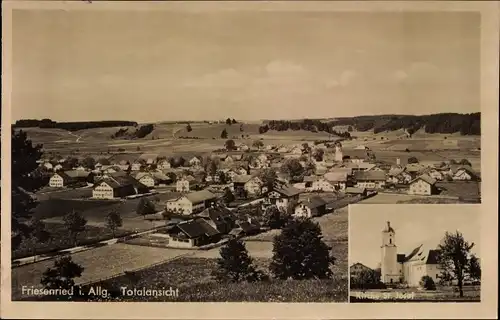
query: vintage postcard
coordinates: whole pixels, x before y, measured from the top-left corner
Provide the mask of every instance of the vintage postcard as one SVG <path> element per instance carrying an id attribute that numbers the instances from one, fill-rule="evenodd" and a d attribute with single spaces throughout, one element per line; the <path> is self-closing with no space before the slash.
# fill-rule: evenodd
<path id="1" fill-rule="evenodd" d="M 410 206 L 388 205 L 354 205 L 350 207 L 349 220 L 350 302 L 479 302 L 481 289 L 481 246 L 479 205 L 420 205 Z"/>
<path id="2" fill-rule="evenodd" d="M 497 249 L 480 253 L 480 244 L 496 244 L 498 75 L 498 6 L 493 2 L 372 2 L 126 1 L 9 1 L 3 5 L 2 108 L 2 317 L 87 318 L 342 318 L 399 317 L 409 305 L 360 302 L 421 302 L 412 317 L 495 317 Z M 457 240 L 463 231 L 466 275 L 456 276 L 440 240 Z M 426 302 L 461 301 L 453 306 Z"/>

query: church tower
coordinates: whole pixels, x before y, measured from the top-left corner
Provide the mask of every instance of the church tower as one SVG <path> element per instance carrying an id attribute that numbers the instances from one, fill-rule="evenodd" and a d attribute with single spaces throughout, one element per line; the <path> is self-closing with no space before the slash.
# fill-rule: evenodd
<path id="1" fill-rule="evenodd" d="M 342 147 L 340 143 L 336 143 L 335 146 L 335 161 L 338 162 L 342 162 L 343 160 L 343 156 Z"/>
<path id="2" fill-rule="evenodd" d="M 381 281 L 384 283 L 398 283 L 400 278 L 397 258 L 397 247 L 395 241 L 395 231 L 391 226 L 388 220 L 386 226 L 382 232 L 381 257 Z"/>

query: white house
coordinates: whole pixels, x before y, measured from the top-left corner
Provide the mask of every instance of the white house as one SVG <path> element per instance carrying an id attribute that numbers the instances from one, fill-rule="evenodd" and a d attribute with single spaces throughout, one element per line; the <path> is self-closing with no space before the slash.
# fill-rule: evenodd
<path id="1" fill-rule="evenodd" d="M 136 161 L 137 162 L 134 162 L 131 166 L 131 170 L 134 171 L 140 171 L 142 167 L 142 164 L 141 163 Z"/>
<path id="2" fill-rule="evenodd" d="M 130 176 L 126 175 L 112 175 L 110 174 L 96 182 L 93 187 L 92 193 L 92 197 L 98 199 L 108 199 L 123 198 L 128 196 L 133 195 L 141 194 L 149 192 L 149 188 L 135 179 Z"/>
<path id="3" fill-rule="evenodd" d="M 282 185 L 284 186 L 277 186 L 272 189 L 274 190 L 269 191 L 267 195 L 267 202 L 270 204 L 276 205 L 277 208 L 281 210 L 286 210 L 290 204 L 295 204 L 298 202 L 301 191 L 293 186 Z"/>
<path id="4" fill-rule="evenodd" d="M 452 176 L 453 181 L 454 180 L 463 181 L 467 181 L 476 180 L 477 176 L 470 166 L 461 166 L 456 169 Z"/>
<path id="5" fill-rule="evenodd" d="M 170 163 L 167 159 L 163 159 L 159 161 L 157 165 L 158 169 L 164 170 L 172 168 Z"/>
<path id="6" fill-rule="evenodd" d="M 380 189 L 385 187 L 386 181 L 386 177 L 385 172 L 369 171 L 355 171 L 354 174 L 355 187 L 359 188 L 372 189 Z"/>
<path id="7" fill-rule="evenodd" d="M 68 175 L 63 172 L 61 172 L 53 174 L 49 180 L 49 186 L 52 187 L 60 188 L 65 187 L 73 181 Z"/>
<path id="8" fill-rule="evenodd" d="M 58 163 L 59 164 L 57 164 L 54 166 L 53 167 L 54 172 L 57 172 L 63 169 L 63 166 L 62 165 Z"/>
<path id="9" fill-rule="evenodd" d="M 325 173 L 323 177 L 327 181 L 333 186 L 334 186 L 335 190 L 345 190 L 347 183 L 348 177 L 348 173 L 346 172 L 341 172 L 343 171 L 338 172 L 332 171 L 334 172 L 329 172 Z"/>
<path id="10" fill-rule="evenodd" d="M 188 161 L 189 165 L 193 167 L 196 166 L 200 166 L 201 164 L 201 160 L 197 157 L 195 156 L 193 157 Z"/>
<path id="11" fill-rule="evenodd" d="M 395 231 L 391 226 L 389 221 L 386 226 L 382 231 L 381 256 L 381 282 L 388 284 L 404 283 L 412 287 L 419 286 L 419 283 L 423 276 L 430 276 L 434 281 L 438 283 L 441 272 L 438 262 L 439 250 L 426 248 L 423 244 L 419 245 L 408 254 L 398 254 L 395 235 Z"/>
<path id="12" fill-rule="evenodd" d="M 191 184 L 195 181 L 195 178 L 191 176 L 186 176 L 188 177 L 183 177 L 176 182 L 176 191 L 179 192 L 186 192 L 190 191 Z"/>
<path id="13" fill-rule="evenodd" d="M 207 190 L 200 190 L 202 191 L 192 192 L 178 198 L 167 201 L 166 206 L 167 211 L 173 212 L 186 215 L 190 215 L 197 212 L 200 212 L 209 207 L 215 202 L 216 196 Z"/>
<path id="14" fill-rule="evenodd" d="M 437 181 L 426 174 L 424 174 L 410 181 L 409 185 L 408 194 L 417 195 L 430 195 L 435 194 L 436 190 L 436 183 Z"/>
<path id="15" fill-rule="evenodd" d="M 309 218 L 322 215 L 326 213 L 326 202 L 322 198 L 317 196 L 313 196 L 303 201 L 298 202 L 295 207 L 293 217 L 305 217 Z"/>
<path id="16" fill-rule="evenodd" d="M 294 147 L 290 150 L 291 155 L 292 154 L 297 155 L 302 155 L 303 151 L 302 153 L 302 147 L 296 146 Z"/>
<path id="17" fill-rule="evenodd" d="M 47 170 L 53 170 L 54 167 L 52 163 L 48 162 L 45 162 L 41 165 Z"/>
<path id="18" fill-rule="evenodd" d="M 262 190 L 263 183 L 261 179 L 258 177 L 253 177 L 250 175 L 238 175 L 233 178 L 233 190 L 237 190 L 239 188 L 243 188 L 247 194 L 247 195 L 252 196 L 260 195 Z"/>

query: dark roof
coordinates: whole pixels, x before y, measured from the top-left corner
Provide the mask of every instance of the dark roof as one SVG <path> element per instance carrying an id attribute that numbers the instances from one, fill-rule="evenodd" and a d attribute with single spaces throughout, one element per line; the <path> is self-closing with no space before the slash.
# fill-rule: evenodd
<path id="1" fill-rule="evenodd" d="M 216 199 L 216 195 L 207 190 L 200 190 L 202 191 L 191 192 L 184 196 L 193 203 L 198 203 L 212 199 Z"/>
<path id="2" fill-rule="evenodd" d="M 192 220 L 180 223 L 170 230 L 174 230 L 177 228 L 183 232 L 187 236 L 192 239 L 197 238 L 204 235 L 209 236 L 214 236 L 220 233 L 203 219 L 195 219 L 197 220 Z"/>
<path id="3" fill-rule="evenodd" d="M 218 223 L 226 221 L 233 221 L 235 218 L 231 211 L 229 209 L 221 207 L 217 207 L 213 208 L 207 208 L 197 215 L 198 217 L 207 218 L 215 222 L 216 223 Z"/>
<path id="4" fill-rule="evenodd" d="M 239 222 L 238 225 L 243 231 L 247 233 L 250 232 L 254 231 L 259 230 L 259 227 L 257 225 L 249 223 L 248 221 L 241 221 L 243 222 Z"/>
<path id="5" fill-rule="evenodd" d="M 126 186 L 132 186 L 139 189 L 145 189 L 149 188 L 132 177 L 128 175 L 111 175 L 108 177 L 102 178 L 97 181 L 94 186 L 95 187 L 101 183 L 101 182 L 105 182 L 110 186 L 113 188 L 125 187 Z"/>
<path id="6" fill-rule="evenodd" d="M 73 179 L 73 178 L 64 172 L 60 172 L 62 171 L 56 173 L 52 176 L 56 175 L 60 176 L 63 180 L 64 181 L 68 181 Z"/>
<path id="7" fill-rule="evenodd" d="M 348 187 L 345 188 L 345 193 L 361 194 L 365 192 L 367 190 L 364 188 Z"/>
<path id="8" fill-rule="evenodd" d="M 292 186 L 286 186 L 282 185 L 284 186 L 280 186 L 273 188 L 273 190 L 285 196 L 290 197 L 300 194 L 301 192 L 300 190 Z"/>
<path id="9" fill-rule="evenodd" d="M 253 176 L 251 175 L 238 175 L 233 177 L 233 183 L 245 183 L 251 180 Z"/>
<path id="10" fill-rule="evenodd" d="M 356 171 L 358 172 L 354 172 L 354 178 L 358 181 L 365 181 L 369 180 L 369 181 L 373 180 L 378 181 L 384 181 L 386 180 L 386 176 L 385 172 L 379 171 Z"/>
<path id="11" fill-rule="evenodd" d="M 306 206 L 311 209 L 315 209 L 324 205 L 326 205 L 326 202 L 319 196 L 312 196 L 305 200 L 300 202 L 302 204 Z"/>
<path id="12" fill-rule="evenodd" d="M 426 264 L 437 264 L 440 262 L 438 262 L 440 251 L 438 250 L 429 250 L 428 256 L 427 259 Z"/>
<path id="13" fill-rule="evenodd" d="M 65 175 L 66 173 L 69 177 L 76 178 L 85 178 L 89 176 L 90 174 L 90 172 L 81 170 L 68 170 L 70 171 L 65 171 Z"/>

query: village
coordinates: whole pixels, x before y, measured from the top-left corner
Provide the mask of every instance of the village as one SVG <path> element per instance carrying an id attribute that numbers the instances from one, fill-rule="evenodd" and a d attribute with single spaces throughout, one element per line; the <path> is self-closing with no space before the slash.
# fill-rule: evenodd
<path id="1" fill-rule="evenodd" d="M 289 147 L 269 145 L 265 146 L 257 139 L 251 147 L 243 143 L 236 146 L 233 140 L 227 140 L 223 152 L 167 158 L 159 154 L 144 153 L 136 158 L 128 154 L 117 154 L 107 159 L 85 159 L 65 158 L 40 160 L 40 166 L 50 177 L 44 193 L 53 193 L 50 198 L 56 198 L 66 190 L 79 189 L 86 191 L 83 201 L 120 199 L 124 201 L 156 195 L 156 209 L 145 213 L 147 219 L 175 221 L 180 222 L 172 229 L 174 234 L 181 234 L 187 241 L 179 241 L 176 236 L 169 237 L 169 247 L 199 246 L 218 238 L 204 235 L 204 241 L 197 239 L 203 235 L 186 231 L 209 229 L 208 234 L 216 235 L 234 233 L 258 232 L 261 221 L 247 213 L 244 217 L 226 219 L 230 225 L 221 228 L 207 214 L 214 211 L 223 211 L 233 216 L 243 208 L 259 204 L 262 211 L 271 206 L 296 217 L 314 217 L 327 213 L 338 200 L 349 198 L 363 199 L 381 193 L 404 194 L 439 198 L 446 186 L 473 184 L 479 189 L 480 176 L 471 167 L 467 160 L 436 163 L 432 165 L 419 163 L 417 159 L 411 159 L 403 166 L 398 158 L 393 165 L 375 160 L 375 155 L 369 148 L 362 146 L 344 153 L 341 142 L 323 143 L 310 143 Z M 474 202 L 479 199 L 459 197 L 461 200 Z M 68 169 L 67 161 L 76 164 Z M 210 226 L 204 222 L 208 219 Z"/>

